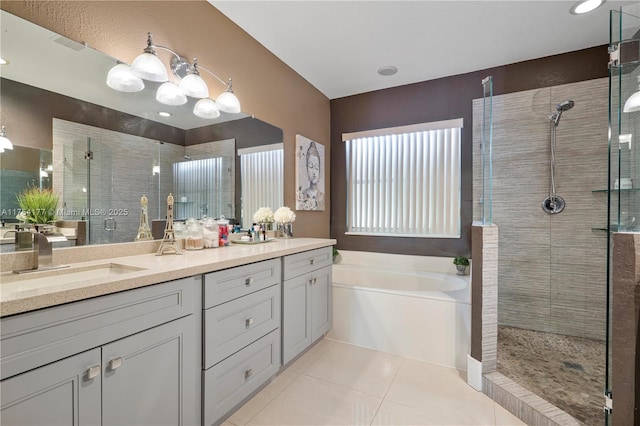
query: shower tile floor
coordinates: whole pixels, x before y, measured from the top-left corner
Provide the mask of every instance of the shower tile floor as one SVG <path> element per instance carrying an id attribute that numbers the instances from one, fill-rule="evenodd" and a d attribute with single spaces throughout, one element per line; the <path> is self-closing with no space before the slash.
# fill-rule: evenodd
<path id="1" fill-rule="evenodd" d="M 476 391 L 466 384 L 465 373 L 454 369 L 356 346 L 325 338 L 285 370 L 268 385 L 224 422 L 222 426 L 265 425 L 390 425 L 525 425 L 521 421 L 480 392 Z"/>
<path id="2" fill-rule="evenodd" d="M 589 426 L 600 426 L 605 424 L 603 410 L 604 402 L 605 368 L 605 342 L 550 333 L 500 326 L 498 330 L 498 371 Z"/>

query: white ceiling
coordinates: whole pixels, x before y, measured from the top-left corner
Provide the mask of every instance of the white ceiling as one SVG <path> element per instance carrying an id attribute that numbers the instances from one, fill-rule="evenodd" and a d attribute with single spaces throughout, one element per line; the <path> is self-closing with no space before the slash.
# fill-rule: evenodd
<path id="1" fill-rule="evenodd" d="M 574 1 L 530 1 L 522 0 L 500 1 L 287 1 L 231 1 L 207 0 L 214 6 L 331 99 L 538 58 L 609 43 L 609 11 L 625 5 L 625 11 L 640 15 L 640 3 L 636 1 L 608 1 L 594 12 L 579 16 L 568 13 Z M 379 67 L 393 65 L 399 70 L 395 76 L 383 77 L 377 74 Z"/>

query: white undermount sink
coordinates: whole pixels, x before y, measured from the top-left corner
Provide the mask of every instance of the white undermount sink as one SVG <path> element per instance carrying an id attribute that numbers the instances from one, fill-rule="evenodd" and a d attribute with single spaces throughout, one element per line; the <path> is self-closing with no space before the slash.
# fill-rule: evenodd
<path id="1" fill-rule="evenodd" d="M 2 277 L 3 283 L 17 283 L 27 285 L 62 284 L 79 282 L 114 277 L 145 270 L 144 268 L 112 263 L 101 264 L 79 267 L 75 267 L 45 270 L 18 274 L 7 274 Z"/>

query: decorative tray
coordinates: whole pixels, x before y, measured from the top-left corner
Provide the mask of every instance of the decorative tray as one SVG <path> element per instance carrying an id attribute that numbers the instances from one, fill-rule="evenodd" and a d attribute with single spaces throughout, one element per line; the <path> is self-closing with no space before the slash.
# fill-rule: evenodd
<path id="1" fill-rule="evenodd" d="M 276 238 L 267 238 L 267 240 L 265 241 L 249 241 L 235 240 L 231 240 L 231 243 L 240 244 L 245 244 L 249 245 L 260 244 L 269 242 L 276 241 Z"/>

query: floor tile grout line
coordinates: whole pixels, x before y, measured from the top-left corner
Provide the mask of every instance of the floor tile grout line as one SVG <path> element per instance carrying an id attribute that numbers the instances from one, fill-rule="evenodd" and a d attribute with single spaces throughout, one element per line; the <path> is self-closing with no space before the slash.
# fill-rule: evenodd
<path id="1" fill-rule="evenodd" d="M 245 426 L 249 424 L 255 418 L 270 405 L 275 401 L 275 399 L 279 396 L 289 387 L 300 378 L 301 374 L 295 371 L 296 377 L 279 392 L 275 396 L 269 400 L 267 404 L 253 415 L 245 425 L 235 425 L 238 426 Z M 260 392 L 264 391 L 265 387 Z M 255 398 L 256 394 L 251 399 Z M 280 376 L 276 376 L 276 380 L 277 378 Z M 266 386 L 268 386 L 273 382 L 273 380 L 270 384 Z M 283 372 L 287 370 L 283 370 Z"/>
<path id="2" fill-rule="evenodd" d="M 378 407 L 372 418 L 370 425 L 372 425 L 376 418 L 379 412 L 382 405 L 385 401 L 389 391 L 391 388 L 398 374 L 404 363 L 406 358 L 402 356 L 400 357 L 401 361 L 391 381 L 390 382 L 388 387 L 383 397 L 382 398 Z"/>

